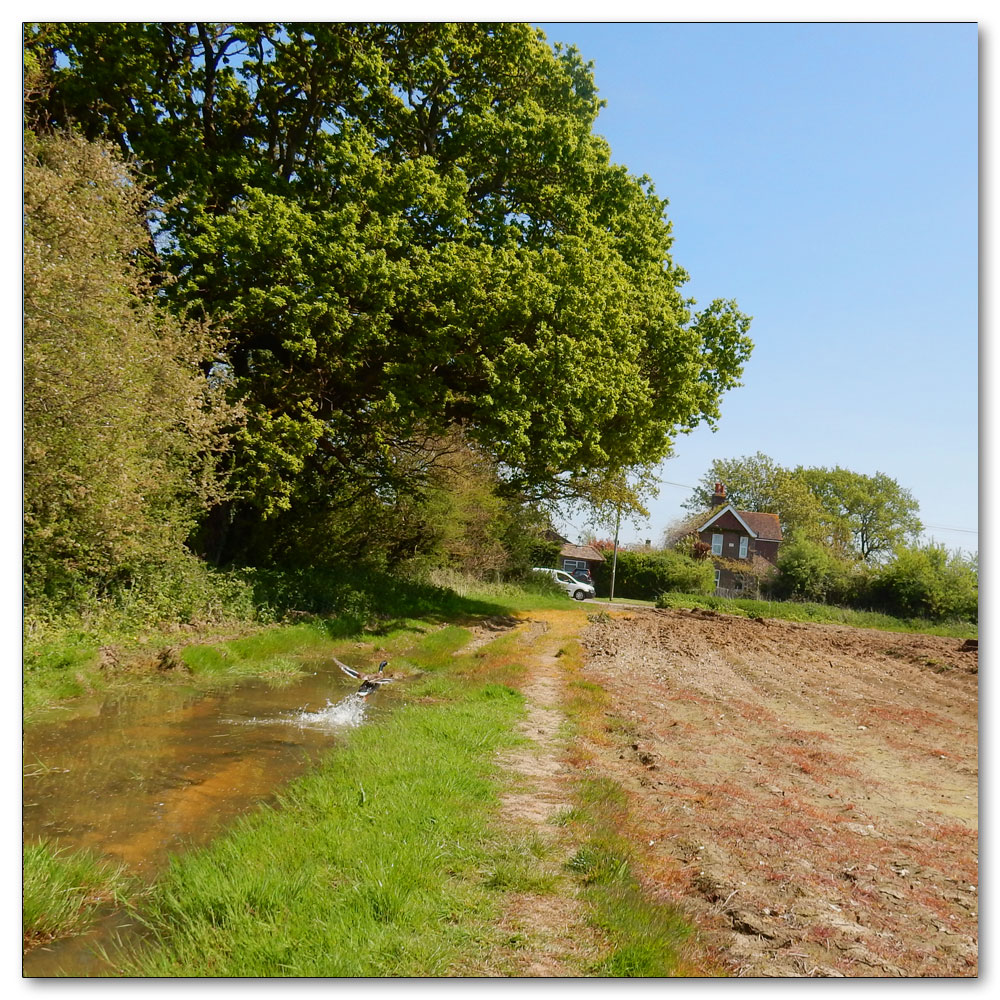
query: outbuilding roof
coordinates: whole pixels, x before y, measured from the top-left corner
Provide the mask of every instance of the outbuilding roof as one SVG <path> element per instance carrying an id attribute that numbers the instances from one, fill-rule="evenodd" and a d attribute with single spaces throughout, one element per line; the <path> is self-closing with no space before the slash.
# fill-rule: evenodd
<path id="1" fill-rule="evenodd" d="M 567 558 L 591 561 L 605 561 L 603 555 L 597 549 L 590 545 L 577 545 L 570 543 L 565 543 L 560 550 L 560 555 Z"/>

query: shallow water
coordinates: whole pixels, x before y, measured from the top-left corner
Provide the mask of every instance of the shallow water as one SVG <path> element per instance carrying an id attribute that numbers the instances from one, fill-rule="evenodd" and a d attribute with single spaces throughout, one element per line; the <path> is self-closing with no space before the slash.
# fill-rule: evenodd
<path id="1" fill-rule="evenodd" d="M 87 848 L 127 866 L 129 870 L 151 880 L 173 852 L 207 842 L 238 815 L 273 796 L 280 786 L 306 769 L 311 760 L 393 698 L 384 690 L 366 701 L 356 694 L 357 682 L 326 669 L 279 684 L 251 678 L 208 691 L 180 685 L 158 685 L 75 705 L 70 718 L 35 725 L 24 735 L 24 840 L 46 837 L 67 848 Z M 91 937 L 55 943 L 29 952 L 24 959 L 25 976 L 96 974 L 91 945 L 122 925 L 121 919 L 112 917 Z"/>

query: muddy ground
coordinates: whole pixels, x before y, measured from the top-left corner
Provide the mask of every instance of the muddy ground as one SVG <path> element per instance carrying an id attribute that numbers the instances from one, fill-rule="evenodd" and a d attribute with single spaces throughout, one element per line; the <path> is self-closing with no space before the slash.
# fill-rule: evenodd
<path id="1" fill-rule="evenodd" d="M 958 639 L 744 618 L 703 611 L 649 609 L 596 617 L 579 635 L 586 652 L 582 675 L 611 694 L 605 734 L 584 748 L 592 766 L 615 778 L 631 792 L 638 841 L 646 859 L 648 888 L 660 897 L 680 904 L 696 919 L 704 945 L 727 972 L 741 976 L 973 976 L 977 974 L 978 803 L 977 706 L 978 649 Z"/>

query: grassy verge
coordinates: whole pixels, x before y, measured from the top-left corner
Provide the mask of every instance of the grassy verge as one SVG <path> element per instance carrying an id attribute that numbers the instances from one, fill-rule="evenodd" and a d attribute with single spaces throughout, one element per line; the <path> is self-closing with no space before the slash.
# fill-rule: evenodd
<path id="1" fill-rule="evenodd" d="M 45 841 L 25 845 L 23 859 L 23 924 L 25 944 L 32 945 L 83 932 L 90 927 L 105 904 L 123 902 L 130 890 L 130 884 L 122 868 L 96 858 L 88 853 L 62 850 Z"/>
<path id="2" fill-rule="evenodd" d="M 654 901 L 644 890 L 636 874 L 641 870 L 641 863 L 628 836 L 622 832 L 627 828 L 628 806 L 626 795 L 619 785 L 607 779 L 585 779 L 578 785 L 577 796 L 578 805 L 563 817 L 563 822 L 574 827 L 581 844 L 566 866 L 582 885 L 582 897 L 590 906 L 592 924 L 600 930 L 608 943 L 608 951 L 592 971 L 594 975 L 610 977 L 675 977 L 694 974 L 696 969 L 684 958 L 685 947 L 693 934 L 693 928 L 677 908 Z"/>
<path id="3" fill-rule="evenodd" d="M 469 636 L 462 628 L 445 628 L 425 636 L 407 659 L 421 674 L 407 684 L 407 703 L 387 718 L 353 732 L 348 746 L 330 755 L 322 766 L 289 787 L 278 806 L 246 818 L 210 847 L 175 859 L 167 875 L 153 888 L 144 912 L 156 942 L 118 965 L 125 974 L 144 976 L 433 976 L 458 974 L 473 967 L 496 946 L 496 920 L 503 893 L 531 878 L 530 846 L 514 843 L 490 824 L 498 801 L 494 753 L 515 741 L 513 721 L 523 712 L 523 698 L 508 682 L 516 677 L 519 665 L 502 645 L 464 657 L 452 654 Z"/>
<path id="4" fill-rule="evenodd" d="M 566 712 L 577 735 L 582 736 L 569 751 L 579 767 L 591 773 L 577 783 L 574 806 L 560 817 L 560 823 L 570 829 L 579 846 L 566 866 L 580 884 L 581 895 L 591 907 L 591 922 L 607 940 L 607 952 L 591 971 L 594 975 L 617 977 L 675 977 L 717 975 L 721 973 L 700 957 L 694 928 L 681 910 L 654 900 L 643 883 L 646 864 L 639 846 L 644 840 L 632 817 L 627 792 L 615 781 L 594 775 L 593 762 L 581 748 L 586 744 L 607 746 L 630 743 L 634 737 L 632 724 L 613 715 L 611 700 L 603 687 L 580 676 L 584 656 L 578 641 L 565 644 L 559 658 L 567 676 Z"/>
<path id="5" fill-rule="evenodd" d="M 880 613 L 807 602 L 777 601 L 728 598 L 675 593 L 661 595 L 656 603 L 656 607 L 689 608 L 707 608 L 729 614 L 796 621 L 846 625 L 852 627 L 897 632 L 919 633 L 961 638 L 978 637 L 978 625 L 966 622 L 934 622 L 923 619 L 902 619 Z"/>

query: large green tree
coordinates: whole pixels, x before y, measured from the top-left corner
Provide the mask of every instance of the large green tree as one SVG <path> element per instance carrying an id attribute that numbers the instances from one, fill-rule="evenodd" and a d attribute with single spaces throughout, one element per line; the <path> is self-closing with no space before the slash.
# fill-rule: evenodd
<path id="1" fill-rule="evenodd" d="M 530 501 L 572 482 L 607 477 L 665 456 L 676 434 L 718 418 L 721 394 L 738 383 L 749 351 L 748 320 L 732 301 L 716 300 L 698 312 L 681 291 L 688 275 L 671 259 L 672 237 L 665 204 L 648 181 L 611 162 L 609 145 L 592 131 L 600 106 L 591 69 L 574 50 L 551 49 L 540 32 L 522 24 L 236 24 L 232 23 L 39 24 L 26 27 L 26 50 L 47 71 L 50 86 L 29 108 L 35 129 L 63 126 L 116 143 L 146 169 L 160 202 L 150 239 L 167 282 L 163 294 L 179 308 L 198 306 L 233 330 L 230 357 L 235 386 L 248 414 L 233 473 L 242 500 L 219 511 L 205 548 L 234 556 L 267 517 L 304 518 L 407 488 L 415 439 L 456 429 L 497 463 L 507 490 Z"/>
<path id="2" fill-rule="evenodd" d="M 826 511 L 849 531 L 854 551 L 867 562 L 878 562 L 890 556 L 898 546 L 916 539 L 923 527 L 918 515 L 919 505 L 910 492 L 889 476 L 880 472 L 870 475 L 858 473 L 837 466 L 833 468 L 797 468 L 794 475 L 807 485 Z"/>

